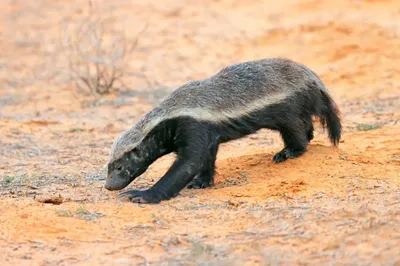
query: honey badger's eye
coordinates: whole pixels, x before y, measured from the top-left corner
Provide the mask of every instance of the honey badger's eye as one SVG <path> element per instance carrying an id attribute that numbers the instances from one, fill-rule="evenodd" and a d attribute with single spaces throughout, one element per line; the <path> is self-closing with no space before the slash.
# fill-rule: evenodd
<path id="1" fill-rule="evenodd" d="M 119 172 L 120 171 L 122 170 L 122 166 L 121 165 L 116 168 Z"/>

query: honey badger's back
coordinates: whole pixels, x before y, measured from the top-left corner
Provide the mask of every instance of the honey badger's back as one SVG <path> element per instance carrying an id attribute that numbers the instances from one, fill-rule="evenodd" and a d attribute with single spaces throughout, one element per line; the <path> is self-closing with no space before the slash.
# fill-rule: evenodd
<path id="1" fill-rule="evenodd" d="M 318 85 L 319 89 L 325 90 L 324 86 L 318 77 L 309 69 L 302 65 L 286 59 L 281 59 L 266 59 L 247 62 L 228 66 L 209 78 L 197 81 L 190 82 L 182 86 L 173 92 L 160 106 L 164 110 L 166 114 L 171 113 L 172 114 L 183 109 L 205 109 L 213 112 L 212 117 L 204 117 L 205 120 L 217 120 L 216 116 L 221 119 L 227 112 L 234 112 L 231 115 L 235 116 L 248 111 L 253 111 L 264 106 L 272 103 L 276 103 L 278 99 L 283 99 L 298 91 L 310 89 L 309 84 L 314 83 Z M 197 113 L 192 115 L 200 119 L 204 113 Z"/>
<path id="2" fill-rule="evenodd" d="M 190 82 L 178 88 L 157 107 L 148 113 L 133 127 L 117 138 L 111 150 L 110 161 L 120 158 L 123 154 L 137 146 L 154 127 L 162 121 L 176 117 L 187 116 L 200 120 L 216 123 L 222 123 L 228 120 L 248 115 L 267 106 L 281 102 L 297 93 L 302 93 L 320 96 L 320 91 L 326 92 L 324 85 L 314 72 L 303 65 L 286 59 L 262 59 L 228 66 L 213 76 L 202 80 Z"/>

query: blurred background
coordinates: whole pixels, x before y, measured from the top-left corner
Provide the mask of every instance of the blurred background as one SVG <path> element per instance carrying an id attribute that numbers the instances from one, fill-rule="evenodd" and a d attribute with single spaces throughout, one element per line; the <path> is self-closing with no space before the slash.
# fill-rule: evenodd
<path id="1" fill-rule="evenodd" d="M 55 264 L 72 253 L 77 258 L 87 258 L 72 248 L 92 249 L 97 242 L 83 244 L 76 239 L 98 239 L 100 232 L 110 241 L 97 247 L 103 258 L 76 259 L 77 263 L 106 263 L 125 252 L 124 243 L 109 239 L 115 234 L 128 233 L 123 228 L 149 222 L 146 233 L 137 239 L 146 258 L 160 259 L 159 254 L 178 256 L 164 245 L 180 248 L 192 247 L 183 261 L 197 263 L 194 258 L 198 256 L 213 264 L 218 252 L 187 238 L 201 235 L 215 242 L 238 244 L 240 248 L 234 251 L 248 255 L 255 250 L 258 259 L 250 259 L 250 264 L 262 261 L 272 264 L 303 262 L 328 263 L 337 258 L 352 264 L 398 265 L 399 226 L 398 213 L 399 206 L 400 112 L 400 7 L 399 1 L 373 0 L 290 0 L 284 1 L 186 0 L 143 1 L 33 0 L 1 0 L 0 8 L 0 194 L 4 200 L 0 237 L 6 239 L 0 257 L 19 264 L 23 255 L 41 263 L 61 236 L 71 240 L 72 249 L 66 243 L 59 253 L 51 255 Z M 152 207 L 144 210 L 129 204 L 118 215 L 112 208 L 117 208 L 113 194 L 102 191 L 109 149 L 116 136 L 131 126 L 173 90 L 187 82 L 208 77 L 231 64 L 270 57 L 285 57 L 304 64 L 316 72 L 327 86 L 341 110 L 345 135 L 339 150 L 330 148 L 325 134 L 320 128 L 306 158 L 277 167 L 269 165 L 269 157 L 283 145 L 278 133 L 267 131 L 227 144 L 219 154 L 217 182 L 214 190 L 186 192 L 170 206 Z M 132 186 L 144 188 L 154 183 L 173 159 L 167 156 Z M 48 199 L 59 195 L 70 204 L 58 209 L 54 206 L 44 212 L 41 205 L 31 205 L 20 199 Z M 28 252 L 33 244 L 18 244 L 19 232 L 25 232 L 24 240 L 47 239 L 43 248 L 32 254 Z M 72 216 L 88 213 L 88 219 L 101 220 L 96 226 L 62 219 L 72 208 Z M 104 219 L 84 209 L 74 212 L 78 201 L 109 217 Z M 302 197 L 315 199 L 307 208 L 299 209 L 296 204 L 304 202 Z M 48 223 L 49 229 L 37 234 L 29 228 L 46 227 Z M 114 246 L 122 248 L 108 256 L 104 252 Z M 242 233 L 235 242 L 231 236 L 235 230 Z M 260 211 L 269 204 L 278 204 L 273 209 Z M 155 243 L 161 243 L 156 250 L 145 248 Z M 169 237 L 185 232 L 178 240 Z M 219 229 L 213 230 L 206 227 L 207 222 Z M 13 254 L 11 244 L 20 245 Z M 193 232 L 187 229 L 191 224 L 196 225 Z M 364 231 L 366 224 L 376 229 Z M 258 247 L 247 244 L 253 239 Z M 132 215 L 132 209 L 144 214 Z M 78 234 L 79 230 L 87 232 L 87 236 Z M 183 262 L 172 260 L 172 266 Z M 244 192 L 241 185 L 250 185 Z M 372 211 L 364 206 L 376 206 Z M 24 223 L 12 223 L 15 218 Z M 167 214 L 161 220 L 159 213 Z M 276 233 L 277 241 L 270 239 Z M 284 214 L 277 212 L 286 207 Z M 263 235 L 264 240 L 253 237 Z M 138 261 L 143 258 L 131 255 Z M 196 210 L 187 213 L 181 210 Z M 74 228 L 63 231 L 59 228 Z"/>

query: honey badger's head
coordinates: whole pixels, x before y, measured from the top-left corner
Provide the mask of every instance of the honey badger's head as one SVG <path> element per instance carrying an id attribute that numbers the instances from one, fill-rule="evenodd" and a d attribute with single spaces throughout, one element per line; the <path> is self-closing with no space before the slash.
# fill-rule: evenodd
<path id="1" fill-rule="evenodd" d="M 110 160 L 107 167 L 107 177 L 105 185 L 105 188 L 109 190 L 119 190 L 124 188 L 132 182 L 136 178 L 148 169 L 148 162 L 147 153 L 143 152 L 143 147 L 139 144 L 141 140 L 140 135 L 141 131 L 136 128 L 123 132 L 119 137 L 117 137 L 112 146 L 110 153 Z"/>
<path id="2" fill-rule="evenodd" d="M 124 153 L 121 158 L 116 160 L 112 161 L 108 164 L 107 177 L 105 185 L 105 188 L 109 190 L 119 190 L 124 188 L 127 186 L 135 179 L 147 170 L 148 164 L 146 158 L 142 157 L 139 152 L 136 148 L 132 150 Z"/>

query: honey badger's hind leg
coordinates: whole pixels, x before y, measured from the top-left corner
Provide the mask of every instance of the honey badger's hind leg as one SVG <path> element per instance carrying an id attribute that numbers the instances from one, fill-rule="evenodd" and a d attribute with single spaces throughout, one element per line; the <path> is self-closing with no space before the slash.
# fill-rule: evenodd
<path id="1" fill-rule="evenodd" d="M 212 186 L 214 182 L 215 168 L 215 163 L 218 150 L 218 144 L 216 141 L 212 141 L 209 146 L 208 149 L 208 157 L 206 157 L 202 168 L 197 176 L 191 181 L 187 187 L 189 189 L 197 189 L 206 188 Z"/>
<path id="2" fill-rule="evenodd" d="M 311 130 L 305 130 L 303 122 L 299 119 L 293 119 L 286 124 L 281 126 L 279 130 L 282 136 L 285 146 L 283 150 L 274 155 L 273 161 L 277 163 L 285 161 L 288 159 L 296 158 L 302 155 L 306 150 L 307 145 L 309 140 L 308 132 Z"/>
<path id="3" fill-rule="evenodd" d="M 314 129 L 312 121 L 312 119 L 311 115 L 310 115 L 303 117 L 304 126 L 306 131 L 308 142 L 310 142 L 314 137 Z"/>

